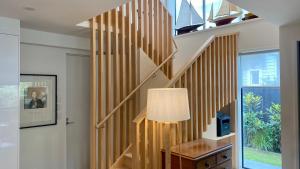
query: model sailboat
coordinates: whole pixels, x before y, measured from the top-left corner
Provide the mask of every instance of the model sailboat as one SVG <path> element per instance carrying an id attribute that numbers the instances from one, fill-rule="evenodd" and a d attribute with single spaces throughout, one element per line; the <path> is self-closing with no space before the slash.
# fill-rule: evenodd
<path id="1" fill-rule="evenodd" d="M 198 27 L 202 26 L 204 23 L 204 21 L 199 15 L 195 9 L 193 5 L 186 0 L 182 0 L 180 9 L 178 17 L 176 24 L 176 29 L 178 34 L 180 34 L 187 33 L 192 31 L 196 31 Z"/>
<path id="2" fill-rule="evenodd" d="M 223 0 L 219 9 L 215 16 L 213 10 L 213 3 L 212 5 L 210 13 L 208 20 L 209 21 L 215 23 L 217 27 L 218 26 L 225 25 L 231 23 L 231 22 L 242 14 L 242 9 L 237 6 L 225 0 Z"/>

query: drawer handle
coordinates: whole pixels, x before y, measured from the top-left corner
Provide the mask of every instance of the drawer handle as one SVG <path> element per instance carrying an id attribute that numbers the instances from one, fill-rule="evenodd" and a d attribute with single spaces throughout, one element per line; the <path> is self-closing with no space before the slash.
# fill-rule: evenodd
<path id="1" fill-rule="evenodd" d="M 208 168 L 211 166 L 206 162 L 205 163 L 205 167 Z"/>
<path id="2" fill-rule="evenodd" d="M 229 157 L 226 155 L 221 156 L 224 158 L 222 159 L 227 159 Z"/>

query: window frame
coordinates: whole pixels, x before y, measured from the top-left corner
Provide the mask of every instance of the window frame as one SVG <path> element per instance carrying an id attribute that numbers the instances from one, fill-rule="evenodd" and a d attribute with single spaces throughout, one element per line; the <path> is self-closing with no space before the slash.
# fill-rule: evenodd
<path id="1" fill-rule="evenodd" d="M 239 52 L 238 55 L 238 97 L 237 101 L 238 106 L 237 115 L 237 129 L 240 134 L 238 138 L 237 139 L 238 144 L 237 149 L 239 156 L 237 160 L 238 160 L 238 167 L 240 167 L 243 169 L 251 169 L 244 166 L 244 151 L 243 144 L 244 140 L 243 135 L 244 135 L 243 126 L 244 121 L 242 120 L 244 119 L 242 107 L 243 99 L 243 87 L 250 87 L 250 85 L 247 85 L 243 86 L 242 83 L 241 79 L 242 75 L 241 68 L 241 57 L 244 55 L 251 55 L 264 53 L 268 53 L 277 52 L 279 55 L 279 64 L 281 64 L 280 55 L 281 54 L 279 49 L 268 49 L 266 50 L 251 51 L 245 52 Z M 279 81 L 279 85 L 266 85 L 260 84 L 260 86 L 251 86 L 254 87 L 278 87 L 281 89 L 281 85 Z M 299 58 L 298 63 L 300 66 L 300 40 L 298 43 L 298 52 Z M 300 74 L 299 72 L 298 74 L 299 83 L 299 89 L 300 87 Z M 300 129 L 299 131 L 299 145 L 300 143 Z M 300 68 L 298 65 L 298 71 L 300 72 Z M 279 80 L 281 80 L 281 76 L 279 76 Z M 300 100 L 299 102 L 299 110 L 300 108 Z M 299 148 L 299 156 L 300 154 L 300 146 Z M 299 92 L 299 97 L 300 95 L 300 89 Z M 299 121 L 300 121 L 300 115 L 299 117 Z M 299 122 L 299 127 L 300 127 L 300 123 Z M 282 127 L 282 123 L 281 121 L 281 125 Z M 283 155 L 282 158 L 283 160 Z M 280 91 L 281 94 L 281 90 Z"/>
<path id="2" fill-rule="evenodd" d="M 250 69 L 249 72 L 250 86 L 261 86 L 262 85 L 260 77 L 261 75 L 262 70 L 260 69 Z M 253 83 L 253 80 L 252 82 L 253 78 L 251 73 L 253 72 L 258 72 L 258 83 Z"/>
<path id="3" fill-rule="evenodd" d="M 211 29 L 210 27 L 208 28 L 206 27 L 207 25 L 206 14 L 207 9 L 206 8 L 206 0 L 202 0 L 202 13 L 204 22 L 203 26 L 200 27 L 204 27 L 200 30 L 195 31 L 195 32 Z M 177 23 L 177 11 L 176 4 L 178 0 L 175 0 L 174 6 L 173 7 L 175 8 L 174 11 L 175 12 L 174 15 L 175 16 L 173 22 L 174 20 L 174 23 L 172 27 L 173 32 L 173 36 L 178 36 L 177 32 L 176 31 L 175 27 Z M 230 25 L 235 23 L 239 23 L 242 22 L 242 18 L 241 16 L 245 13 L 241 13 L 243 14 L 237 18 L 241 18 L 240 21 L 236 22 L 234 22 L 227 25 Z M 170 0 L 166 0 L 165 2 L 167 7 L 168 6 L 169 8 L 168 4 Z M 243 11 L 247 11 L 245 9 L 241 8 Z M 216 25 L 215 27 L 211 27 L 213 28 L 217 27 Z M 168 9 L 169 11 L 171 10 L 169 9 Z M 187 32 L 186 34 L 188 34 Z"/>

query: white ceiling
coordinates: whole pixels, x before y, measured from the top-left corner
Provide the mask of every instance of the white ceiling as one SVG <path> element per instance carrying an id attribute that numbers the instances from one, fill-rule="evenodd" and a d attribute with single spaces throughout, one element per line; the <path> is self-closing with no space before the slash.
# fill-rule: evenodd
<path id="1" fill-rule="evenodd" d="M 0 0 L 0 16 L 15 18 L 20 19 L 22 27 L 51 32 L 67 34 L 81 36 L 86 36 L 88 30 L 81 28 L 74 26 L 80 22 L 88 19 L 99 14 L 108 10 L 116 7 L 120 4 L 126 0 Z M 27 7 L 36 9 L 33 11 L 23 9 Z"/>
<path id="2" fill-rule="evenodd" d="M 88 19 L 98 14 L 108 10 L 114 8 L 126 0 L 0 0 L 0 16 L 16 18 L 20 19 L 22 27 L 30 28 L 44 31 L 67 34 L 79 36 L 87 36 L 87 30 L 76 26 L 75 25 L 80 22 Z M 300 0 L 228 0 L 247 10 L 251 11 L 261 17 L 277 25 L 283 25 L 295 22 L 300 22 Z M 26 7 L 35 8 L 35 11 L 25 10 Z"/>
<path id="3" fill-rule="evenodd" d="M 300 22 L 300 9 L 299 11 L 300 4 L 300 0 L 228 0 L 231 2 L 247 10 L 252 12 L 261 17 L 279 26 L 293 23 L 298 22 Z"/>

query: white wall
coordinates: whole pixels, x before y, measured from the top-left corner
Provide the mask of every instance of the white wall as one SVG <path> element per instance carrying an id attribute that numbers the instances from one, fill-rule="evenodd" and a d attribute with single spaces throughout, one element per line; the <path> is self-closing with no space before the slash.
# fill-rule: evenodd
<path id="1" fill-rule="evenodd" d="M 289 25 L 280 27 L 280 42 L 281 68 L 281 94 L 282 116 L 282 145 L 283 167 L 285 169 L 294 169 L 299 168 L 299 139 L 298 135 L 299 131 L 298 118 L 298 99 L 297 74 L 297 41 L 300 41 L 300 24 L 296 24 L 294 25 Z"/>
<path id="2" fill-rule="evenodd" d="M 24 129 L 21 130 L 20 141 L 20 169 L 66 169 L 66 165 L 67 161 L 66 156 L 66 127 L 65 123 L 66 113 L 66 90 L 66 57 L 67 53 L 76 54 L 86 54 L 89 52 L 85 50 L 75 50 L 78 49 L 88 49 L 89 43 L 87 39 L 73 37 L 69 36 L 26 29 L 21 29 L 21 73 L 42 74 L 56 74 L 58 77 L 58 86 L 57 90 L 58 94 L 58 123 L 54 126 L 43 127 Z"/>
<path id="3" fill-rule="evenodd" d="M 253 20 L 247 21 L 246 22 L 229 25 L 196 32 L 188 34 L 176 36 L 175 39 L 179 49 L 176 55 L 174 60 L 174 64 L 173 73 L 177 73 L 180 68 L 190 60 L 192 55 L 200 48 L 207 39 L 213 35 L 223 34 L 227 33 L 238 32 L 240 33 L 238 42 L 239 48 L 239 52 L 244 52 L 257 51 L 269 49 L 279 49 L 279 28 L 266 21 L 262 19 L 257 19 Z"/>
<path id="4" fill-rule="evenodd" d="M 0 169 L 19 169 L 19 71 L 20 73 L 19 64 L 19 49 L 20 43 L 19 39 L 20 27 L 20 21 L 18 20 L 0 17 Z"/>
<path id="5" fill-rule="evenodd" d="M 158 88 L 165 87 L 165 86 L 169 81 L 169 80 L 161 70 L 158 70 L 153 77 L 148 80 L 141 88 L 140 93 L 140 111 L 145 110 L 146 106 L 147 97 L 147 93 L 148 89 L 153 88 Z M 140 69 L 141 67 L 140 76 L 140 82 L 141 82 L 147 78 L 153 71 L 157 66 L 154 63 L 143 51 L 141 48 L 138 52 L 138 54 L 140 62 Z"/>

